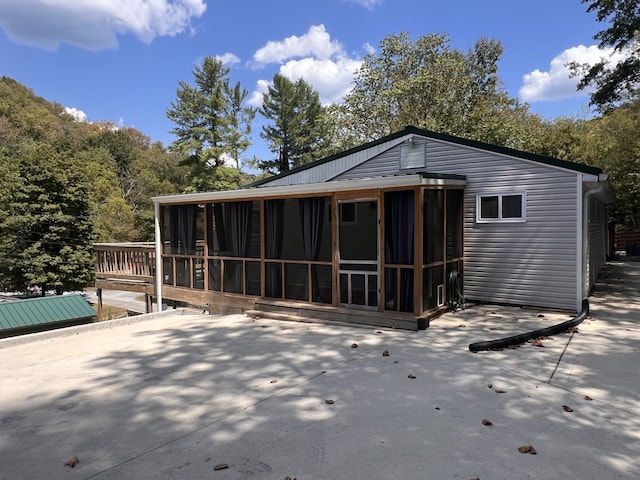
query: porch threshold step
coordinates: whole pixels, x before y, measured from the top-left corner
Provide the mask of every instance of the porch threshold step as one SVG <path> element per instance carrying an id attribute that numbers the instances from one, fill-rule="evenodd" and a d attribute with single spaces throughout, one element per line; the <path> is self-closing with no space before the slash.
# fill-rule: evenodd
<path id="1" fill-rule="evenodd" d="M 297 309 L 269 309 L 258 309 L 248 310 L 244 313 L 251 317 L 258 318 L 296 322 L 301 323 L 313 323 L 327 325 L 332 325 L 365 328 L 383 328 L 407 330 L 418 330 L 421 325 L 422 319 L 417 319 L 385 317 L 377 315 L 368 316 L 361 314 L 347 314 L 334 312 L 332 313 L 307 310 L 301 311 Z"/>

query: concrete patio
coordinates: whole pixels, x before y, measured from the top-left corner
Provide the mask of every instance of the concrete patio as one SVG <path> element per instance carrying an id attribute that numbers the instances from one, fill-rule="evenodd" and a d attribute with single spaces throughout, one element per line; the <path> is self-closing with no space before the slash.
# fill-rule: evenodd
<path id="1" fill-rule="evenodd" d="M 515 348 L 473 354 L 467 344 L 515 334 L 570 319 L 567 313 L 484 305 L 439 317 L 426 331 L 412 332 L 275 321 L 238 316 L 206 316 L 179 312 L 107 322 L 0 341 L 0 480 L 31 479 L 299 479 L 640 479 L 640 380 L 637 373 L 640 362 L 640 263 L 619 261 L 608 263 L 591 298 L 591 316 L 574 331 Z M 537 454 L 519 453 L 518 447 L 531 445 Z M 63 465 L 75 456 L 80 462 L 73 468 Z"/>

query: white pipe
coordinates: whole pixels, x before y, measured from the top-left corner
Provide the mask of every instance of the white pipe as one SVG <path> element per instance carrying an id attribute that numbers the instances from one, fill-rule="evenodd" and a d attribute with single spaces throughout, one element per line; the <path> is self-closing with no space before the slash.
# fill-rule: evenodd
<path id="1" fill-rule="evenodd" d="M 155 230 L 155 243 L 156 265 L 155 285 L 156 295 L 157 311 L 161 313 L 163 302 L 162 293 L 163 277 L 162 244 L 160 222 L 160 206 L 158 202 L 154 202 Z"/>

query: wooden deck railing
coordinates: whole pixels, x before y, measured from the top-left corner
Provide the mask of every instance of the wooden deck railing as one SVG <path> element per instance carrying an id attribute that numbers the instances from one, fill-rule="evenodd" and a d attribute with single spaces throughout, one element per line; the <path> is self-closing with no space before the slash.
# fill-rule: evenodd
<path id="1" fill-rule="evenodd" d="M 153 282 L 155 274 L 155 245 L 151 242 L 138 243 L 100 243 L 94 244 L 97 258 L 96 271 L 96 278 L 101 279 L 112 279 L 131 280 L 149 282 Z"/>

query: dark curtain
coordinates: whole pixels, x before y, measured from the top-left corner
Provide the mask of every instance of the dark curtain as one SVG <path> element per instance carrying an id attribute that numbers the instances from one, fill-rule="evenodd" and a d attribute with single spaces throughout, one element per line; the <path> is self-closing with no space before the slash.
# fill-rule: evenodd
<path id="1" fill-rule="evenodd" d="M 270 259 L 279 259 L 282 253 L 284 230 L 284 200 L 279 199 L 275 200 L 267 200 L 265 203 L 265 222 L 266 256 Z M 282 270 L 280 264 L 266 263 L 266 297 L 282 298 Z"/>
<path id="2" fill-rule="evenodd" d="M 312 197 L 310 198 L 303 198 L 299 199 L 299 209 L 305 255 L 306 260 L 319 260 L 324 222 L 325 197 Z"/>
<path id="3" fill-rule="evenodd" d="M 196 219 L 197 209 L 197 205 L 180 205 L 176 206 L 171 206 L 171 212 L 170 225 L 172 236 L 172 252 L 189 255 L 195 255 L 196 251 L 196 240 L 197 224 Z M 190 268 L 190 260 L 185 258 L 183 259 L 176 259 L 176 285 L 187 287 L 191 287 Z"/>
<path id="4" fill-rule="evenodd" d="M 196 220 L 197 214 L 197 205 L 182 205 L 178 207 L 178 212 L 180 219 L 179 223 L 180 225 L 180 239 L 184 253 L 188 255 L 196 255 L 196 246 L 197 224 Z"/>
<path id="5" fill-rule="evenodd" d="M 252 212 L 252 201 L 244 201 L 242 202 L 234 202 L 230 204 L 230 221 L 233 256 L 238 257 L 246 257 L 248 254 L 249 242 L 251 234 Z M 235 269 L 235 293 L 243 293 L 243 261 L 237 261 Z"/>
<path id="6" fill-rule="evenodd" d="M 312 197 L 308 198 L 299 198 L 299 210 L 305 256 L 306 259 L 315 261 L 319 259 L 320 254 L 324 221 L 325 197 Z M 312 272 L 311 278 L 312 282 L 312 297 L 308 300 L 312 301 L 318 297 L 319 291 L 316 268 L 311 268 Z"/>
<path id="7" fill-rule="evenodd" d="M 171 205 L 168 207 L 169 213 L 169 231 L 170 253 L 174 254 L 178 253 L 179 241 L 179 226 L 178 205 Z"/>
<path id="8" fill-rule="evenodd" d="M 413 265 L 414 261 L 414 191 L 398 191 L 385 194 L 386 204 L 386 219 L 385 226 L 389 255 L 388 263 L 396 264 Z M 413 312 L 413 301 L 414 285 L 412 269 L 401 269 L 400 279 L 401 283 L 399 303 L 399 311 Z"/>
<path id="9" fill-rule="evenodd" d="M 224 223 L 223 208 L 223 203 L 213 203 L 213 218 L 216 232 L 216 236 L 220 252 L 228 251 L 227 245 L 225 227 Z"/>

